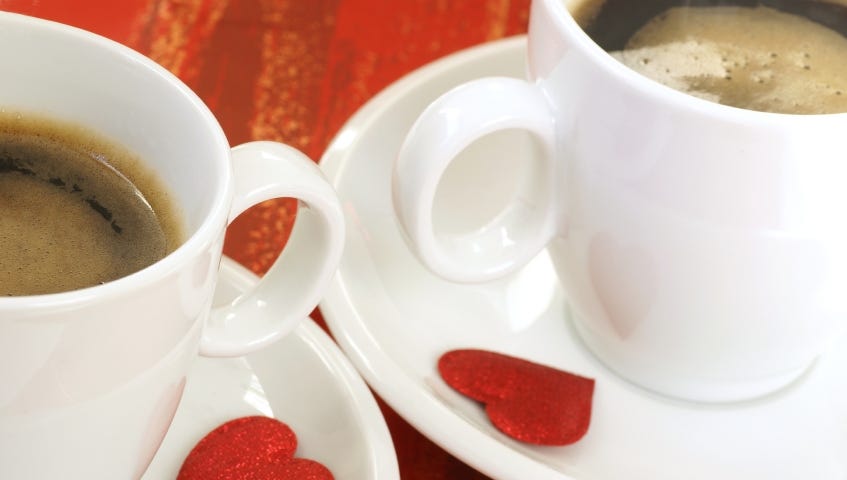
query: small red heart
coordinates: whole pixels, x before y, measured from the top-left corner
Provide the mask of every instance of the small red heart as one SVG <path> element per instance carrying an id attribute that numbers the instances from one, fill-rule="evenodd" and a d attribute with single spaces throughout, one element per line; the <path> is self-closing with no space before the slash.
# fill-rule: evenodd
<path id="1" fill-rule="evenodd" d="M 541 445 L 567 445 L 575 442 L 584 436 L 590 423 L 594 385 L 594 380 L 522 359 L 488 351 L 467 349 L 447 352 L 439 358 L 438 369 L 445 382 L 461 393 L 486 405 L 486 413 L 494 425 L 504 433 L 520 441 Z"/>
<path id="2" fill-rule="evenodd" d="M 239 418 L 223 424 L 205 436 L 192 450 L 186 458 L 176 480 L 333 480 L 333 475 L 325 466 L 312 460 L 295 458 L 293 456 L 297 448 L 297 439 L 295 433 L 285 424 L 275 419 L 261 416 L 253 416 Z"/>

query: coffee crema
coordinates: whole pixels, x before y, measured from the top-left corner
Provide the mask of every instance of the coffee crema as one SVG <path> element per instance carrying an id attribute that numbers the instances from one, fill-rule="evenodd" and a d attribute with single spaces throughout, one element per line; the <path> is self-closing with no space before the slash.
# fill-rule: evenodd
<path id="1" fill-rule="evenodd" d="M 3 113 L 0 117 L 0 295 L 11 296 L 55 293 L 93 286 L 120 278 L 140 270 L 164 257 L 181 243 L 184 235 L 181 218 L 163 183 L 134 155 L 124 148 L 83 127 L 29 114 Z"/>
<path id="2" fill-rule="evenodd" d="M 847 7 L 816 1 L 727 2 L 648 0 L 636 2 L 629 0 L 609 0 L 605 2 L 586 2 L 573 13 L 576 19 L 596 42 L 622 63 L 643 75 L 672 88 L 710 101 L 746 109 L 779 113 L 814 114 L 847 112 Z"/>

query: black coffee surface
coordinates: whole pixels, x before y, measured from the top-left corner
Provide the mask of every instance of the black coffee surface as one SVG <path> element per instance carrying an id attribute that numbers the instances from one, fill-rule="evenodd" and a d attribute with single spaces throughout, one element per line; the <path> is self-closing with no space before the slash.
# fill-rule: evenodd
<path id="1" fill-rule="evenodd" d="M 0 295 L 14 296 L 62 292 L 105 283 L 138 271 L 164 257 L 182 241 L 181 220 L 163 184 L 133 155 L 123 148 L 81 127 L 43 118 L 17 114 L 1 114 L 0 119 Z"/>

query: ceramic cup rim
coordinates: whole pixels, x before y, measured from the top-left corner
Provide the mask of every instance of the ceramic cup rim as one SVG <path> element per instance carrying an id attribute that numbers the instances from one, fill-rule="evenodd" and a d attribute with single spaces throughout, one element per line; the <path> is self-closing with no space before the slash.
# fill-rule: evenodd
<path id="1" fill-rule="evenodd" d="M 202 123 L 206 138 L 215 154 L 213 158 L 203 157 L 204 168 L 214 175 L 214 183 L 209 183 L 207 188 L 214 189 L 211 204 L 207 206 L 204 217 L 175 250 L 156 262 L 136 272 L 103 284 L 57 293 L 0 297 L 0 321 L 4 312 L 42 311 L 57 309 L 64 309 L 126 295 L 131 295 L 138 289 L 155 283 L 177 271 L 221 233 L 221 225 L 226 225 L 233 190 L 230 160 L 230 147 L 221 126 L 207 106 L 188 86 L 172 73 L 146 56 L 124 45 L 92 32 L 58 22 L 10 12 L 0 12 L 0 27 L 12 25 L 54 37 L 59 40 L 78 42 L 82 47 L 122 57 L 136 69 L 145 71 L 152 80 L 167 84 L 168 88 L 178 93 L 182 109 L 189 110 L 198 123 Z"/>
<path id="2" fill-rule="evenodd" d="M 686 110 L 696 114 L 741 125 L 749 125 L 753 127 L 800 128 L 812 128 L 816 125 L 847 122 L 847 113 L 801 114 L 766 112 L 725 105 L 707 100 L 673 89 L 634 71 L 617 60 L 595 42 L 577 23 L 566 4 L 577 3 L 590 0 L 532 0 L 540 3 L 557 29 L 568 38 L 593 66 L 615 80 L 617 84 L 635 90 L 634 95 L 638 95 L 669 109 Z"/>

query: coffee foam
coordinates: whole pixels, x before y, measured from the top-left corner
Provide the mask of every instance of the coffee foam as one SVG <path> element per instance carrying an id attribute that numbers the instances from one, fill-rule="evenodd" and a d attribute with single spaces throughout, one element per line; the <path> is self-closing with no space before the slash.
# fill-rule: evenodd
<path id="1" fill-rule="evenodd" d="M 52 293 L 92 286 L 126 276 L 159 260 L 179 245 L 184 235 L 182 220 L 164 185 L 136 156 L 121 146 L 79 126 L 37 116 L 0 114 L 0 295 L 22 295 Z"/>
<path id="2" fill-rule="evenodd" d="M 82 201 L 73 201 L 67 193 L 32 177 L 4 175 L 0 177 L 0 206 L 5 212 L 0 218 L 0 246 L 3 250 L 0 275 L 0 287 L 4 295 L 14 295 L 48 293 L 96 285 L 136 271 L 164 256 L 168 252 L 160 231 L 144 235 L 155 240 L 132 245 L 119 241 L 119 236 L 99 214 Z M 149 223 L 128 222 L 132 227 L 150 229 L 154 227 Z M 56 208 L 62 209 L 57 216 Z"/>
<path id="3" fill-rule="evenodd" d="M 654 18 L 631 37 L 624 50 L 611 53 L 615 58 L 634 70 L 670 87 L 711 101 L 747 109 L 773 112 L 807 114 L 847 112 L 847 39 L 833 30 L 807 19 L 762 6 L 756 7 L 675 7 Z"/>

